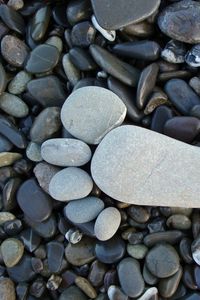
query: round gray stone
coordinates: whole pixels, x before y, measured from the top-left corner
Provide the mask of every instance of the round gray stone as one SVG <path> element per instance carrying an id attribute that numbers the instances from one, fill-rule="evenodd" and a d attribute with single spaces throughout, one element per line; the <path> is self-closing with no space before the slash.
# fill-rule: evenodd
<path id="1" fill-rule="evenodd" d="M 42 158 L 49 163 L 54 165 L 66 167 L 67 166 L 75 166 L 73 167 L 81 166 L 87 163 L 91 158 L 92 153 L 88 145 L 82 141 L 74 139 L 68 138 L 58 138 L 54 139 L 50 139 L 46 141 L 42 144 L 41 151 Z"/>
<path id="2" fill-rule="evenodd" d="M 105 135 L 113 128 L 119 126 L 123 122 L 126 115 L 126 107 L 117 95 L 110 91 L 101 87 L 89 86 L 91 87 L 84 87 L 76 90 L 68 97 L 63 106 L 61 112 L 61 119 L 64 126 L 73 136 L 86 142 L 90 144 L 98 144 Z"/>
<path id="3" fill-rule="evenodd" d="M 31 161 L 38 162 L 42 161 L 41 150 L 41 148 L 39 144 L 32 142 L 30 142 L 27 147 L 26 150 L 26 154 L 27 156 Z"/>
<path id="4" fill-rule="evenodd" d="M 0 109 L 1 109 L 8 114 L 15 117 L 20 118 L 24 117 L 28 115 L 29 109 L 25 102 L 23 101 L 18 97 L 9 93 L 5 92 L 0 96 Z"/>
<path id="5" fill-rule="evenodd" d="M 79 168 L 74 167 L 70 167 L 62 170 L 55 174 L 51 180 L 49 186 L 49 191 L 51 196 L 55 199 L 61 201 L 65 201 L 76 200 L 88 196 L 91 191 L 93 187 L 93 182 L 91 178 L 86 171 L 83 170 Z"/>
<path id="6" fill-rule="evenodd" d="M 78 287 L 74 286 L 71 286 L 69 287 L 63 291 L 59 298 L 59 300 L 85 300 L 89 299 L 87 297 Z"/>
<path id="7" fill-rule="evenodd" d="M 3 300 L 16 300 L 15 287 L 15 286 L 12 280 L 8 278 L 1 278 L 0 281 L 0 299 Z"/>
<path id="8" fill-rule="evenodd" d="M 10 82 L 8 86 L 8 91 L 12 94 L 18 95 L 19 94 L 23 93 L 25 91 L 27 83 L 32 79 L 32 75 L 27 72 L 23 70 L 23 71 L 18 72 L 15 76 Z"/>
<path id="9" fill-rule="evenodd" d="M 71 201 L 64 209 L 65 216 L 72 222 L 75 223 L 85 223 L 91 221 L 97 217 L 100 212 L 104 209 L 104 202 L 100 199 L 96 197 L 87 197 L 82 199 Z"/>
<path id="10" fill-rule="evenodd" d="M 149 130 L 131 125 L 126 125 L 115 129 L 108 133 L 97 148 L 92 158 L 91 169 L 92 177 L 99 188 L 105 193 L 111 197 L 122 202 L 143 205 L 191 207 L 200 207 L 200 187 L 198 179 L 200 176 L 200 155 L 198 147 L 192 146 Z"/>

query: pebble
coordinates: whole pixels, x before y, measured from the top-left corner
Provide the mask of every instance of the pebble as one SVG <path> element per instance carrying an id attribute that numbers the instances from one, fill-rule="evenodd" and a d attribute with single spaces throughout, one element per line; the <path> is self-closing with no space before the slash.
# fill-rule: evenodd
<path id="1" fill-rule="evenodd" d="M 145 283 L 151 286 L 156 285 L 158 282 L 158 278 L 151 273 L 148 269 L 146 265 L 146 263 L 144 263 L 143 270 L 143 276 Z"/>
<path id="2" fill-rule="evenodd" d="M 181 266 L 180 266 L 179 270 L 173 275 L 171 277 L 165 278 L 160 280 L 158 287 L 159 293 L 162 297 L 167 298 L 168 298 L 172 297 L 175 293 L 177 289 L 181 279 L 183 272 L 183 270 Z"/>
<path id="3" fill-rule="evenodd" d="M 192 255 L 194 261 L 199 265 L 200 265 L 200 237 L 197 237 L 197 238 L 193 240 L 191 247 Z"/>
<path id="4" fill-rule="evenodd" d="M 154 27 L 150 23 L 145 20 L 135 24 L 131 24 L 121 29 L 121 31 L 133 37 L 148 38 L 154 33 Z"/>
<path id="5" fill-rule="evenodd" d="M 79 243 L 75 244 L 69 243 L 65 249 L 65 256 L 68 262 L 74 266 L 81 266 L 88 263 L 92 262 L 95 258 L 94 247 L 95 249 L 95 240 L 88 237 L 83 237 L 81 241 Z"/>
<path id="6" fill-rule="evenodd" d="M 24 213 L 26 215 L 31 219 L 37 222 L 41 222 L 47 219 L 51 214 L 52 209 L 52 205 L 51 198 L 45 193 L 43 191 L 39 186 L 34 178 L 32 178 L 23 182 L 23 183 L 18 190 L 17 195 L 17 200 L 20 207 Z"/>
<path id="7" fill-rule="evenodd" d="M 66 10 L 67 15 L 67 19 L 70 24 L 73 25 L 79 22 L 86 20 L 91 16 L 92 12 L 91 4 L 89 0 L 83 1 L 85 0 L 78 0 L 70 2 L 67 6 L 67 12 Z"/>
<path id="8" fill-rule="evenodd" d="M 194 117 L 184 116 L 178 116 L 172 118 L 165 123 L 164 130 L 164 134 L 177 140 L 179 140 L 186 143 L 191 143 L 199 133 L 200 131 L 200 120 Z"/>
<path id="9" fill-rule="evenodd" d="M 111 285 L 108 289 L 107 293 L 108 295 L 109 300 L 119 299 L 120 300 L 128 300 L 128 296 L 126 296 L 118 286 Z"/>
<path id="10" fill-rule="evenodd" d="M 188 51 L 187 56 L 186 54 L 185 60 L 188 65 L 192 67 L 199 67 L 200 65 L 200 44 L 196 44 L 198 45 L 194 45 L 190 51 Z"/>
<path id="11" fill-rule="evenodd" d="M 96 69 L 96 65 L 94 61 L 91 56 L 92 55 L 89 55 L 88 51 L 82 48 L 78 47 L 73 47 L 69 52 L 69 57 L 72 62 L 78 69 L 78 70 L 83 71 L 91 71 Z"/>
<path id="12" fill-rule="evenodd" d="M 144 114 L 148 115 L 152 113 L 156 108 L 161 106 L 162 105 L 167 105 L 171 104 L 169 103 L 167 95 L 161 90 L 156 90 L 158 91 L 154 91 L 150 94 L 147 105 L 146 106 L 144 112 Z"/>
<path id="13" fill-rule="evenodd" d="M 23 19 L 21 15 L 16 11 L 14 9 L 10 7 L 5 4 L 1 4 L 0 9 L 0 16 L 2 20 L 8 27 L 9 28 L 20 34 L 24 34 L 25 30 L 25 24 Z"/>
<path id="14" fill-rule="evenodd" d="M 199 185 L 195 178 L 197 178 L 197 167 L 199 160 L 199 150 L 195 148 L 149 130 L 131 125 L 124 125 L 109 132 L 97 148 L 93 156 L 91 166 L 91 171 L 94 181 L 102 191 L 114 199 L 124 202 L 134 204 L 170 206 L 189 207 L 199 207 L 199 201 L 197 200 Z M 194 164 L 195 154 L 196 158 L 195 168 L 193 168 Z M 137 160 L 133 160 L 132 157 L 137 157 Z M 157 194 L 162 201 L 158 200 Z M 182 163 L 184 156 L 184 167 Z M 187 174 L 184 172 L 187 167 Z M 145 165 L 144 169 L 140 167 Z M 159 185 L 155 184 L 159 181 Z M 115 152 L 112 148 L 115 147 Z M 166 182 L 166 175 L 168 179 Z"/>
<path id="15" fill-rule="evenodd" d="M 119 211 L 114 207 L 108 207 L 101 211 L 96 220 L 94 229 L 97 239 L 104 241 L 108 240 L 113 237 L 120 225 L 121 221 L 121 216 Z M 109 227 L 108 225 L 109 223 Z"/>
<path id="16" fill-rule="evenodd" d="M 200 25 L 200 17 L 199 13 L 200 9 L 200 4 L 195 1 L 189 1 L 185 1 L 178 2 L 168 6 L 159 14 L 158 19 L 158 23 L 160 30 L 168 36 L 176 40 L 181 41 L 187 43 L 195 44 L 200 42 L 200 35 L 199 31 Z"/>
<path id="17" fill-rule="evenodd" d="M 51 10 L 49 6 L 44 6 L 37 10 L 36 12 L 31 20 L 30 30 L 32 39 L 37 42 L 41 40 L 44 36 L 47 30 L 49 23 L 51 14 Z"/>
<path id="18" fill-rule="evenodd" d="M 67 166 L 72 167 L 76 167 L 84 165 L 90 161 L 92 153 L 88 145 L 85 143 L 79 140 L 67 138 L 58 138 L 56 139 L 50 139 L 46 141 L 42 144 L 41 151 L 42 158 L 49 163 L 55 165 L 65 167 Z"/>
<path id="19" fill-rule="evenodd" d="M 69 287 L 62 292 L 59 298 L 59 300 L 67 300 L 65 299 L 74 300 L 87 300 L 88 298 L 79 288 L 73 285 Z"/>
<path id="20" fill-rule="evenodd" d="M 24 4 L 23 0 L 9 0 L 7 4 L 7 5 L 11 7 L 15 10 L 19 10 L 23 8 Z"/>
<path id="21" fill-rule="evenodd" d="M 27 73 L 27 72 L 23 70 L 19 72 L 15 75 L 15 76 L 10 82 L 8 86 L 8 89 L 9 93 L 16 95 L 18 95 L 22 93 L 26 90 L 26 86 L 27 84 L 32 78 L 31 74 Z"/>
<path id="22" fill-rule="evenodd" d="M 160 54 L 160 47 L 156 42 L 147 40 L 144 40 L 140 41 L 128 42 L 120 44 L 116 44 L 112 49 L 112 51 L 118 55 L 123 56 L 121 57 L 134 58 L 139 60 L 152 61 L 157 60 Z"/>
<path id="23" fill-rule="evenodd" d="M 200 284 L 200 267 L 197 265 L 195 265 L 194 270 L 194 278 L 196 283 L 198 287 L 199 290 Z"/>
<path id="24" fill-rule="evenodd" d="M 24 255 L 18 264 L 13 267 L 9 268 L 7 268 L 7 271 L 10 278 L 14 281 L 18 283 L 19 282 L 28 282 L 32 280 L 35 276 L 35 273 L 32 268 L 31 261 L 31 256 L 27 255 Z"/>
<path id="25" fill-rule="evenodd" d="M 136 0 L 128 0 L 125 7 L 123 0 L 102 0 L 101 3 L 97 0 L 92 0 L 92 4 L 95 16 L 100 26 L 106 29 L 111 30 L 119 29 L 123 27 L 133 23 L 137 23 L 147 18 L 153 14 L 158 8 L 160 4 L 160 0 L 153 0 L 150 2 L 147 0 L 140 0 L 140 4 L 139 6 Z"/>
<path id="26" fill-rule="evenodd" d="M 93 15 L 91 19 L 92 22 L 95 28 L 109 41 L 113 42 L 116 38 L 116 31 L 114 30 L 107 30 L 100 26 L 96 19 L 97 18 Z"/>
<path id="27" fill-rule="evenodd" d="M 101 262 L 107 264 L 111 264 L 120 261 L 124 255 L 126 250 L 124 241 L 119 237 L 115 235 L 114 237 L 107 241 L 101 242 L 103 241 L 100 241 L 96 243 L 95 252 L 97 259 Z"/>
<path id="28" fill-rule="evenodd" d="M 91 265 L 90 272 L 88 276 L 88 279 L 94 287 L 98 287 L 102 285 L 103 283 L 104 277 L 107 270 L 107 266 L 106 265 L 102 263 L 97 260 L 95 260 Z"/>
<path id="29" fill-rule="evenodd" d="M 166 223 L 168 227 L 171 227 L 175 229 L 182 230 L 187 230 L 191 228 L 191 220 L 186 216 L 179 214 L 181 215 L 177 214 L 175 214 L 173 215 L 168 218 Z"/>
<path id="30" fill-rule="evenodd" d="M 36 165 L 33 170 L 35 176 L 40 186 L 45 192 L 49 194 L 49 184 L 52 178 L 60 169 L 57 167 L 51 165 L 45 162 L 41 162 Z"/>
<path id="31" fill-rule="evenodd" d="M 13 220 L 17 218 L 11 213 L 9 212 L 0 212 L 0 225 L 2 225 L 8 221 L 12 221 Z"/>
<path id="32" fill-rule="evenodd" d="M 141 244 L 134 245 L 128 244 L 127 247 L 127 253 L 132 257 L 139 260 L 140 259 L 144 259 L 144 258 L 146 255 L 148 251 L 148 249 L 145 245 Z"/>
<path id="33" fill-rule="evenodd" d="M 182 239 L 179 245 L 179 251 L 181 256 L 185 263 L 190 264 L 194 263 L 193 262 L 192 254 L 191 250 L 191 247 L 192 241 L 188 238 L 187 237 Z"/>
<path id="34" fill-rule="evenodd" d="M 26 152 L 26 156 L 27 156 L 29 160 L 36 162 L 38 162 L 42 161 L 41 150 L 41 148 L 39 144 L 32 142 L 31 142 L 27 145 Z"/>
<path id="35" fill-rule="evenodd" d="M 166 45 L 162 52 L 161 53 L 161 57 L 165 60 L 171 63 L 177 64 L 184 63 L 185 59 L 186 52 L 186 48 L 184 44 L 182 42 L 175 40 L 170 40 Z"/>
<path id="36" fill-rule="evenodd" d="M 73 45 L 73 46 L 82 47 L 87 47 L 94 42 L 96 31 L 95 29 L 90 22 L 86 21 L 82 22 L 81 22 L 73 26 L 71 33 L 71 41 Z"/>
<path id="37" fill-rule="evenodd" d="M 198 95 L 200 95 L 200 78 L 198 77 L 193 77 L 189 80 L 189 84 L 196 93 Z M 193 116 L 195 116 L 194 114 Z"/>
<path id="38" fill-rule="evenodd" d="M 193 290 L 197 290 L 198 288 L 195 281 L 194 276 L 194 266 L 190 265 L 185 265 L 184 268 L 183 273 L 182 280 L 187 290 L 188 289 Z"/>
<path id="39" fill-rule="evenodd" d="M 69 167 L 60 171 L 54 175 L 50 182 L 49 187 L 49 191 L 51 196 L 55 199 L 61 201 L 67 201 L 79 199 L 88 196 L 91 191 L 93 187 L 93 183 L 91 178 L 86 171 L 76 167 Z"/>
<path id="40" fill-rule="evenodd" d="M 54 75 L 51 75 L 47 76 L 36 79 L 31 80 L 27 85 L 27 89 L 28 91 L 33 97 L 35 99 L 44 107 L 53 107 L 62 106 L 67 95 L 60 80 L 55 76 Z"/>
<path id="41" fill-rule="evenodd" d="M 126 115 L 126 108 L 122 101 L 121 101 L 119 97 L 110 91 L 100 87 L 83 87 L 73 92 L 67 99 L 62 108 L 61 113 L 61 119 L 64 126 L 71 134 L 77 138 L 82 140 L 87 143 L 92 144 L 98 144 L 103 137 L 113 128 L 120 125 L 123 121 Z M 92 114 L 89 112 L 92 110 Z"/>
<path id="42" fill-rule="evenodd" d="M 7 62 L 13 66 L 18 67 L 22 67 L 24 64 L 27 58 L 28 54 L 29 53 L 28 48 L 24 42 L 16 37 L 11 35 L 5 35 L 1 41 L 1 53 L 3 57 Z M 0 13 L 1 15 L 1 10 Z"/>
<path id="43" fill-rule="evenodd" d="M 180 298 L 178 299 L 180 300 L 199 300 L 200 298 L 200 293 L 196 292 L 191 292 L 193 293 L 189 293 L 184 296 Z"/>
<path id="44" fill-rule="evenodd" d="M 159 69 L 158 64 L 154 63 L 143 69 L 143 70 L 141 73 L 139 80 L 137 89 L 136 102 L 139 109 L 143 109 L 147 102 L 147 98 L 152 91 L 155 86 L 156 80 L 158 73 Z"/>
<path id="45" fill-rule="evenodd" d="M 46 44 L 42 44 L 33 49 L 28 58 L 26 62 L 25 68 L 27 72 L 29 72 L 33 74 L 42 73 L 50 71 L 57 65 L 59 58 L 59 52 L 56 47 Z"/>
<path id="46" fill-rule="evenodd" d="M 15 238 L 9 238 L 5 240 L 4 240 L 0 248 L 2 257 L 5 264 L 7 268 L 13 267 L 18 264 L 18 263 L 22 257 L 24 252 L 24 246 L 22 243 L 22 242 Z"/>
<path id="47" fill-rule="evenodd" d="M 94 299 L 97 297 L 97 293 L 93 286 L 91 284 L 86 278 L 79 276 L 77 276 L 75 280 L 75 283 L 89 298 Z"/>
<path id="48" fill-rule="evenodd" d="M 96 63 L 107 73 L 118 79 L 120 81 L 127 85 L 135 87 L 137 85 L 139 78 L 139 70 L 125 62 L 119 59 L 115 56 L 106 50 L 99 46 L 94 44 L 89 47 L 89 49 L 91 54 Z"/>
<path id="49" fill-rule="evenodd" d="M 30 140 L 36 143 L 42 143 L 52 137 L 59 131 L 61 127 L 60 114 L 60 108 L 58 107 L 48 107 L 41 111 L 40 113 L 35 119 L 31 127 L 30 132 Z"/>
<path id="50" fill-rule="evenodd" d="M 1 94 L 5 91 L 7 84 L 7 77 L 6 73 L 2 64 L 0 62 L 0 94 Z"/>
<path id="51" fill-rule="evenodd" d="M 9 211 L 15 208 L 16 208 L 16 200 L 15 198 L 16 192 L 18 189 L 21 183 L 21 180 L 19 178 L 15 177 L 16 178 L 10 178 L 6 183 L 4 186 L 3 191 L 3 196 L 2 201 L 3 199 L 3 205 L 5 210 Z"/>
<path id="52" fill-rule="evenodd" d="M 25 102 L 18 97 L 12 94 L 5 92 L 1 95 L 0 96 L 0 109 L 7 113 L 8 114 L 17 118 L 22 118 L 27 116 L 29 111 L 29 109 Z"/>
<path id="53" fill-rule="evenodd" d="M 1 300 L 16 300 L 15 287 L 13 281 L 11 279 L 7 278 L 6 279 L 5 277 L 0 279 L 0 296 Z"/>
<path id="54" fill-rule="evenodd" d="M 54 215 L 51 215 L 48 219 L 42 222 L 37 222 L 30 219 L 25 216 L 26 220 L 26 222 L 34 231 L 35 232 L 41 237 L 46 239 L 54 237 L 55 234 L 57 229 L 57 225 L 56 220 Z"/>
<path id="55" fill-rule="evenodd" d="M 29 228 L 22 231 L 19 236 L 24 245 L 26 250 L 31 253 L 35 251 L 37 249 L 41 242 L 41 239 L 39 235 L 34 232 L 31 228 Z"/>
<path id="56" fill-rule="evenodd" d="M 100 213 L 104 208 L 104 202 L 100 199 L 96 197 L 87 197 L 82 199 L 71 201 L 64 209 L 64 214 L 71 222 L 80 224 L 89 222 L 95 219 Z"/>
<path id="57" fill-rule="evenodd" d="M 127 296 L 135 298 L 140 296 L 142 293 L 144 289 L 144 281 L 142 277 L 140 269 L 140 265 L 138 261 L 132 258 L 128 257 L 121 260 L 117 267 L 118 275 L 121 287 Z"/>
<path id="58" fill-rule="evenodd" d="M 166 278 L 171 276 L 175 274 L 178 270 L 180 265 L 179 262 L 179 257 L 175 249 L 175 248 L 168 244 L 161 244 L 154 246 L 147 254 L 146 259 L 146 263 L 147 267 L 153 275 L 159 278 Z"/>
<path id="59" fill-rule="evenodd" d="M 131 218 L 135 221 L 139 223 L 145 223 L 149 220 L 150 216 L 150 212 L 144 207 L 131 205 L 127 210 L 128 213 Z"/>
<path id="60" fill-rule="evenodd" d="M 152 288 L 148 288 L 142 296 L 137 299 L 139 300 L 157 300 L 158 298 L 158 289 L 155 287 L 150 287 Z"/>
<path id="61" fill-rule="evenodd" d="M 59 272 L 61 268 L 63 258 L 64 254 L 64 245 L 61 243 L 56 241 L 52 241 L 47 244 L 47 255 L 48 265 L 50 272 L 55 273 Z"/>
<path id="62" fill-rule="evenodd" d="M 0 167 L 8 166 L 12 165 L 15 161 L 19 160 L 22 156 L 21 154 L 13 152 L 1 152 L 0 155 Z"/>
<path id="63" fill-rule="evenodd" d="M 68 53 L 64 55 L 62 59 L 62 63 L 64 71 L 69 81 L 72 85 L 73 86 L 75 86 L 81 78 L 81 74 L 79 69 L 71 62 L 69 53 Z"/>

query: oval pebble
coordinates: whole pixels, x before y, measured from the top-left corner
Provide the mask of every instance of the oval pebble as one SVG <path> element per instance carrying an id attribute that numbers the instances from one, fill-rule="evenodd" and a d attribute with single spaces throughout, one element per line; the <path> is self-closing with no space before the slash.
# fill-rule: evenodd
<path id="1" fill-rule="evenodd" d="M 0 96 L 0 109 L 1 109 L 8 114 L 17 118 L 21 118 L 27 116 L 29 111 L 29 109 L 26 103 L 18 97 L 12 94 L 5 92 Z"/>
<path id="2" fill-rule="evenodd" d="M 15 287 L 15 286 L 12 280 L 8 278 L 0 278 L 0 296 L 1 300 L 16 300 Z"/>
<path id="3" fill-rule="evenodd" d="M 32 79 L 32 78 L 31 74 L 30 74 L 25 71 L 19 71 L 15 76 L 10 82 L 8 86 L 8 89 L 9 93 L 16 95 L 23 93 L 25 91 L 27 83 Z"/>
<path id="4" fill-rule="evenodd" d="M 2 256 L 4 262 L 7 267 L 12 267 L 16 265 L 19 262 L 23 255 L 24 251 L 24 246 L 20 240 L 13 238 L 9 238 L 5 240 L 4 240 L 0 248 Z"/>
<path id="5" fill-rule="evenodd" d="M 100 212 L 104 209 L 104 202 L 100 199 L 96 197 L 87 197 L 82 199 L 71 201 L 64 209 L 64 213 L 65 215 L 71 222 L 76 223 L 86 223 L 91 221 L 97 217 Z"/>
<path id="6" fill-rule="evenodd" d="M 98 144 L 101 140 L 109 131 L 115 127 L 119 126 L 123 121 L 126 115 L 126 107 L 117 95 L 110 91 L 101 87 L 90 86 L 81 88 L 73 92 L 67 99 L 62 108 L 61 113 L 61 119 L 64 126 L 73 136 L 86 142 L 90 144 Z"/>
<path id="7" fill-rule="evenodd" d="M 61 201 L 67 201 L 79 199 L 88 196 L 91 191 L 93 187 L 93 182 L 91 178 L 86 171 L 83 170 L 79 168 L 74 167 L 70 167 L 62 170 L 55 174 L 51 180 L 49 186 L 49 191 L 51 196 L 55 199 Z"/>
<path id="8" fill-rule="evenodd" d="M 191 220 L 186 216 L 179 214 L 181 215 L 177 214 L 175 214 L 173 215 L 168 218 L 166 223 L 168 227 L 173 227 L 174 229 L 183 230 L 187 230 L 191 228 Z"/>
<path id="9" fill-rule="evenodd" d="M 98 215 L 98 216 L 96 220 L 94 229 L 97 239 L 104 241 L 108 240 L 113 237 L 119 227 L 121 220 L 121 215 L 119 211 L 115 208 L 113 207 L 109 207 L 105 209 Z"/>
<path id="10" fill-rule="evenodd" d="M 67 166 L 72 167 L 76 167 L 81 166 L 87 163 L 91 158 L 91 151 L 88 145 L 82 141 L 74 139 L 66 138 L 59 138 L 55 139 L 50 139 L 46 141 L 42 144 L 41 151 L 42 158 L 49 163 L 55 165 L 65 167 Z"/>

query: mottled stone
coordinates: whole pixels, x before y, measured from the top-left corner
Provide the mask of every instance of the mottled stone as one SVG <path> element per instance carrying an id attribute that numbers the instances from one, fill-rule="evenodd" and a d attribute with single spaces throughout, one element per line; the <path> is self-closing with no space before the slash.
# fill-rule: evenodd
<path id="1" fill-rule="evenodd" d="M 12 8 L 8 6 L 5 4 L 1 4 L 0 9 L 0 16 L 2 20 L 10 29 L 15 31 L 16 32 L 20 34 L 23 34 L 25 30 L 25 23 L 22 16 L 16 11 Z"/>
<path id="2" fill-rule="evenodd" d="M 9 93 L 16 95 L 23 93 L 25 91 L 27 83 L 32 79 L 32 78 L 31 74 L 30 74 L 23 70 L 23 71 L 18 72 L 15 76 L 10 82 L 8 86 L 8 89 Z"/>
<path id="3" fill-rule="evenodd" d="M 29 109 L 26 103 L 18 97 L 12 94 L 5 92 L 1 95 L 0 96 L 0 109 L 7 113 L 8 114 L 17 118 L 20 118 L 25 117 L 28 115 Z"/>
<path id="4" fill-rule="evenodd" d="M 13 164 L 13 163 L 18 160 L 23 156 L 19 153 L 11 152 L 1 152 L 0 155 L 0 167 L 8 166 Z"/>
<path id="5" fill-rule="evenodd" d="M 128 244 L 127 247 L 127 251 L 130 256 L 136 259 L 143 259 L 146 255 L 148 251 L 148 250 L 147 246 L 143 245 L 144 244 L 140 244 L 134 245 Z"/>
<path id="6" fill-rule="evenodd" d="M 14 238 L 10 238 L 5 240 L 4 240 L 0 248 L 3 260 L 7 268 L 8 267 L 12 267 L 16 265 L 19 262 L 23 255 L 24 251 L 24 246 L 20 240 Z"/>
<path id="7" fill-rule="evenodd" d="M 93 286 L 91 284 L 86 278 L 79 276 L 77 276 L 75 280 L 76 285 L 90 298 L 92 299 L 96 299 L 97 295 L 97 293 Z"/>
<path id="8" fill-rule="evenodd" d="M 171 277 L 165 278 L 160 280 L 158 287 L 159 292 L 162 297 L 167 298 L 172 297 L 176 291 L 180 282 L 182 276 L 183 270 L 181 266 L 180 266 L 179 270 L 173 275 Z"/>
<path id="9" fill-rule="evenodd" d="M 62 292 L 59 298 L 59 300 L 87 300 L 88 298 L 79 288 L 73 285 L 69 287 Z"/>
<path id="10" fill-rule="evenodd" d="M 0 299 L 3 300 L 16 300 L 15 288 L 14 284 L 12 280 L 8 278 L 1 278 L 0 281 Z"/>

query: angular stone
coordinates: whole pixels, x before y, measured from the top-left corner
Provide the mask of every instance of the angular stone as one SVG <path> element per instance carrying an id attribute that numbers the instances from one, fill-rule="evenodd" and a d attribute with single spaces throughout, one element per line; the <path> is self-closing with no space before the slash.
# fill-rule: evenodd
<path id="1" fill-rule="evenodd" d="M 62 108 L 61 113 L 61 119 L 64 126 L 71 134 L 77 138 L 82 140 L 90 144 L 98 144 L 103 137 L 113 128 L 120 125 L 123 121 L 126 115 L 126 107 L 117 95 L 106 89 L 99 87 L 90 87 L 81 88 L 72 93 L 67 99 Z"/>
<path id="2" fill-rule="evenodd" d="M 12 94 L 10 94 L 6 92 L 5 92 L 1 95 L 0 96 L 0 109 L 7 113 L 8 114 L 17 118 L 22 118 L 27 116 L 29 111 L 29 109 L 26 103 L 18 97 Z"/>
<path id="3" fill-rule="evenodd" d="M 5 240 L 4 240 L 2 244 L 1 245 L 1 252 L 3 260 L 7 268 L 8 267 L 12 267 L 16 265 L 19 262 L 23 255 L 24 251 L 24 246 L 20 240 L 14 238 L 10 238 Z"/>
<path id="4" fill-rule="evenodd" d="M 153 14 L 158 8 L 160 4 L 160 0 L 150 0 L 152 1 L 144 0 L 140 0 L 140 3 L 136 0 L 127 0 L 125 7 L 123 0 L 103 0 L 100 2 L 97 0 L 92 0 L 92 4 L 95 15 L 99 24 L 104 28 L 109 30 L 114 29 L 118 29 L 133 23 L 137 23 L 147 18 Z"/>
<path id="5" fill-rule="evenodd" d="M 190 207 L 199 207 L 199 196 L 200 188 L 197 180 L 200 174 L 199 161 L 199 151 L 198 147 L 191 146 L 159 134 L 149 130 L 131 125 L 126 125 L 115 129 L 108 133 L 97 148 L 92 158 L 91 169 L 92 177 L 99 188 L 105 193 L 111 197 L 122 202 L 141 205 L 169 206 Z"/>
<path id="6" fill-rule="evenodd" d="M 59 298 L 59 300 L 87 300 L 88 298 L 79 288 L 73 285 L 69 287 L 62 292 Z"/>
<path id="7" fill-rule="evenodd" d="M 92 154 L 90 149 L 88 145 L 85 143 L 79 140 L 67 138 L 59 138 L 55 139 L 50 139 L 46 141 L 42 144 L 41 150 L 41 154 L 44 160 L 51 164 L 64 167 L 69 166 L 76 167 L 81 166 L 87 163 L 91 158 Z"/>
<path id="8" fill-rule="evenodd" d="M 44 36 L 48 27 L 48 26 L 50 19 L 51 14 L 51 10 L 48 5 L 43 7 L 37 10 L 31 21 L 30 29 L 31 33 L 31 36 L 35 42 L 40 41 Z"/>

